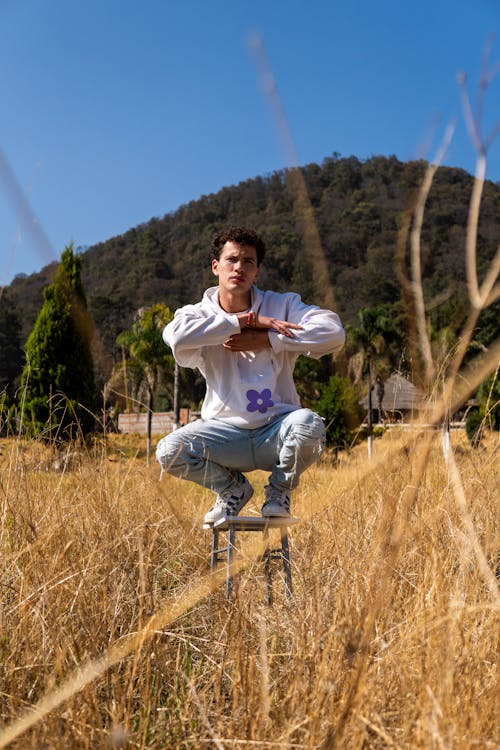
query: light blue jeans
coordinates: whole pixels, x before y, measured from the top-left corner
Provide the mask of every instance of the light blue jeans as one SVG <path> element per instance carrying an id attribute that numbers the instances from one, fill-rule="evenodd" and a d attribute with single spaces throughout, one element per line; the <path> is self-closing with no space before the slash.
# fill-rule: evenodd
<path id="1" fill-rule="evenodd" d="M 288 413 L 270 423 L 255 429 L 244 429 L 219 420 L 197 420 L 167 435 L 157 444 L 156 457 L 163 470 L 177 477 L 187 479 L 218 493 L 227 489 L 235 482 L 235 472 L 245 472 L 260 469 L 270 472 L 269 484 L 281 491 L 289 492 L 297 486 L 301 473 L 316 461 L 323 451 L 325 443 L 325 427 L 320 416 L 308 409 L 299 409 Z"/>

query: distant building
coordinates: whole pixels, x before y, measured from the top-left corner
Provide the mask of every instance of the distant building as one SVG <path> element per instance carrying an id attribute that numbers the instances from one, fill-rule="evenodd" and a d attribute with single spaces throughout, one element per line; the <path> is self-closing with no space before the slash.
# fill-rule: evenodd
<path id="1" fill-rule="evenodd" d="M 378 414 L 380 422 L 382 418 L 394 421 L 401 421 L 407 418 L 411 418 L 414 413 L 427 407 L 428 403 L 423 392 L 408 380 L 398 373 L 393 373 L 383 384 L 383 389 L 379 388 L 377 383 L 372 388 L 372 412 L 378 412 L 379 400 L 379 396 L 381 396 L 380 403 L 382 414 Z M 368 411 L 368 395 L 359 402 Z"/>

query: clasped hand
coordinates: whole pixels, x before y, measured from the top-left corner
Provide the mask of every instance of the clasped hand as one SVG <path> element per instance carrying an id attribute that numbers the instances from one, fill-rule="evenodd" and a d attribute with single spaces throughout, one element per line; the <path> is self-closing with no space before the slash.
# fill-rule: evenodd
<path id="1" fill-rule="evenodd" d="M 244 327 L 239 334 L 234 334 L 224 342 L 223 346 L 232 351 L 259 351 L 271 347 L 268 334 L 269 331 L 274 331 L 283 335 L 289 338 L 295 338 L 294 330 L 301 330 L 303 326 L 267 316 L 255 315 L 255 327 Z"/>

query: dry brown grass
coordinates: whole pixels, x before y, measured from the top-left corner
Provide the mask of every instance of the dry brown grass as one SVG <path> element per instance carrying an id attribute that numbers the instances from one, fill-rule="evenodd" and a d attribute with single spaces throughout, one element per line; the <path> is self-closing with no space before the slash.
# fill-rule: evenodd
<path id="1" fill-rule="evenodd" d="M 454 492 L 437 436 L 425 454 L 425 436 L 403 437 L 391 433 L 376 442 L 375 459 L 368 463 L 362 446 L 335 467 L 326 462 L 308 471 L 294 497 L 294 511 L 302 520 L 292 534 L 294 598 L 288 603 L 276 575 L 274 607 L 264 606 L 262 573 L 251 538 L 243 544 L 237 596 L 228 603 L 219 582 L 210 589 L 208 534 L 200 527 L 211 493 L 166 476 L 160 484 L 158 468 L 146 466 L 142 447 L 136 440 L 116 435 L 83 454 L 73 455 L 66 471 L 53 471 L 53 454 L 37 442 L 1 441 L 1 576 L 1 747 L 24 748 L 328 747 L 351 748 L 493 748 L 499 746 L 498 634 L 499 600 L 478 564 L 478 546 L 494 574 L 500 542 L 498 527 L 499 450 L 494 435 L 484 447 L 473 451 L 457 432 L 451 436 L 475 535 Z M 260 491 L 266 477 L 257 471 L 251 478 Z"/>

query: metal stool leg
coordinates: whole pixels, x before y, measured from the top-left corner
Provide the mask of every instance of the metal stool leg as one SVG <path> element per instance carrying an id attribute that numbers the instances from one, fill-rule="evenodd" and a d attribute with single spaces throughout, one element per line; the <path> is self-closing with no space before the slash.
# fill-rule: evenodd
<path id="1" fill-rule="evenodd" d="M 235 542 L 235 530 L 233 526 L 230 526 L 227 533 L 227 568 L 226 591 L 226 597 L 231 598 L 234 589 L 233 582 L 233 565 Z"/>
<path id="2" fill-rule="evenodd" d="M 269 537 L 268 530 L 266 527 L 263 531 L 264 547 L 264 551 L 262 557 L 264 567 L 265 579 L 265 600 L 267 605 L 272 605 L 273 600 L 272 591 L 272 584 L 271 563 L 272 553 L 269 547 Z"/>
<path id="3" fill-rule="evenodd" d="M 272 578 L 272 561 L 280 559 L 283 565 L 286 595 L 289 599 L 292 595 L 292 576 L 288 535 L 288 526 L 298 522 L 298 519 L 290 519 L 289 523 L 285 523 L 280 519 L 271 518 L 236 517 L 224 519 L 218 523 L 218 527 L 212 529 L 211 552 L 210 566 L 212 573 L 216 570 L 218 563 L 224 561 L 223 555 L 226 554 L 226 597 L 230 599 L 234 591 L 235 551 L 236 553 L 236 531 L 251 531 L 263 533 L 264 549 L 260 559 L 264 566 L 266 604 L 271 605 L 273 601 Z M 270 548 L 270 528 L 280 530 L 281 546 Z M 219 547 L 220 536 L 221 532 L 226 534 L 225 546 Z"/>
<path id="4" fill-rule="evenodd" d="M 282 527 L 281 530 L 281 535 L 282 557 L 285 576 L 285 588 L 287 597 L 292 597 L 292 581 L 288 535 L 288 531 L 286 527 Z"/>
<path id="5" fill-rule="evenodd" d="M 210 566 L 211 572 L 214 572 L 216 568 L 218 560 L 218 555 L 219 531 L 213 528 L 212 532 L 211 555 Z"/>

